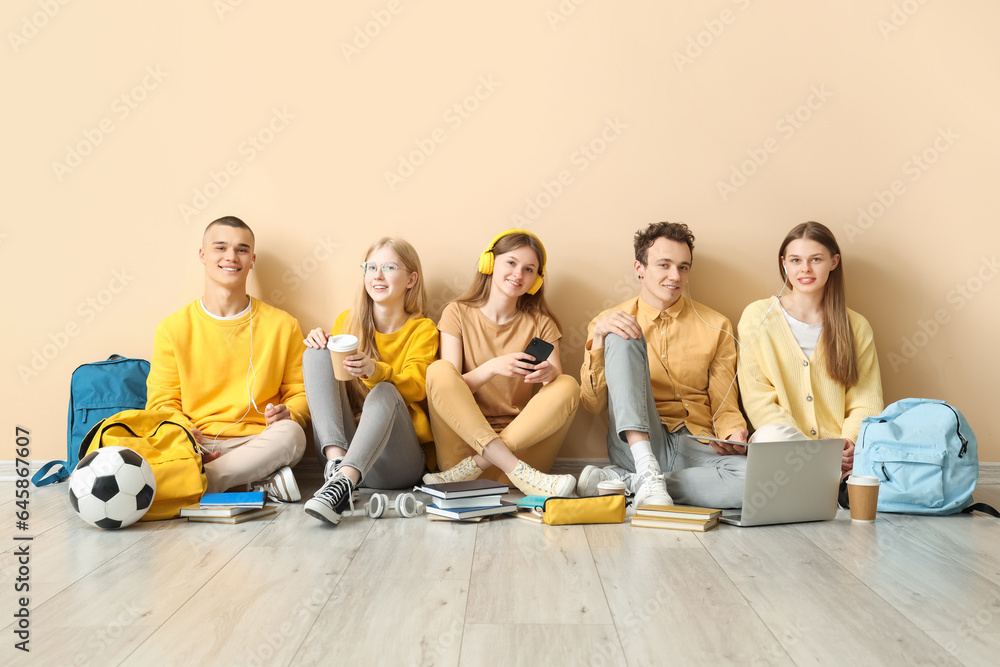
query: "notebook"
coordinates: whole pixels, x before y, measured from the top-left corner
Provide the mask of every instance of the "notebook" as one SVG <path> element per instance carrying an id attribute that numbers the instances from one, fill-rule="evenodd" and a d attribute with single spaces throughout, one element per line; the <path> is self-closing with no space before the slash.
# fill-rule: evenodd
<path id="1" fill-rule="evenodd" d="M 756 442 L 748 445 L 746 477 L 742 507 L 740 511 L 722 514 L 720 522 L 740 526 L 753 526 L 812 521 L 830 520 L 836 516 L 843 449 L 843 439 L 828 439 L 785 442 Z"/>

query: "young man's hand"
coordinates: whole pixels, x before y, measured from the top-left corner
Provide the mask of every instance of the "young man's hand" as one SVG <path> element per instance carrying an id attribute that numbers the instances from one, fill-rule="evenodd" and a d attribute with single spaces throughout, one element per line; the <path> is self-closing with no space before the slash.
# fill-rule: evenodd
<path id="1" fill-rule="evenodd" d="M 268 426 L 275 422 L 290 418 L 290 412 L 285 404 L 280 404 L 276 405 L 268 404 L 264 413 L 265 419 Z"/>
<path id="2" fill-rule="evenodd" d="M 746 445 L 732 445 L 731 443 L 708 441 L 717 455 L 745 455 L 747 450 Z M 748 433 L 748 429 L 741 429 L 724 438 L 727 440 L 745 443 L 747 442 Z"/>
<path id="3" fill-rule="evenodd" d="M 202 463 L 208 463 L 213 461 L 221 456 L 221 451 L 205 452 L 207 451 L 202 450 Z M 192 434 L 199 446 L 203 443 L 204 437 L 202 432 L 197 428 L 192 428 Z"/>
<path id="4" fill-rule="evenodd" d="M 635 316 L 630 315 L 621 310 L 617 310 L 598 320 L 595 324 L 593 335 L 592 349 L 599 349 L 603 347 L 605 337 L 609 334 L 616 334 L 625 339 L 639 339 L 642 335 L 642 331 Z"/>

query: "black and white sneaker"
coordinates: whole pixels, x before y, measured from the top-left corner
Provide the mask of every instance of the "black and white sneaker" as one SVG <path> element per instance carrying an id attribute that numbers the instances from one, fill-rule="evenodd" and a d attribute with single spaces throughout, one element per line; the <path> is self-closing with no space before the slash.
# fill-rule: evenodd
<path id="1" fill-rule="evenodd" d="M 327 460 L 324 469 L 324 480 L 327 481 L 331 480 L 337 473 L 343 461 L 343 457 L 334 457 L 336 458 Z"/>
<path id="2" fill-rule="evenodd" d="M 345 476 L 341 474 L 337 474 L 326 482 L 305 505 L 306 514 L 335 525 L 339 523 L 344 515 L 348 510 L 353 511 L 354 490 L 352 482 Z"/>

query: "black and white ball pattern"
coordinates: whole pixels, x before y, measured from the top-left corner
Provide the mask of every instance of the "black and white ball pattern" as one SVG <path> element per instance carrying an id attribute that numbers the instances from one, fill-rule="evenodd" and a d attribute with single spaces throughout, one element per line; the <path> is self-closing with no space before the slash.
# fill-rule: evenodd
<path id="1" fill-rule="evenodd" d="M 148 462 L 134 450 L 118 446 L 101 448 L 90 453 L 81 460 L 70 477 L 69 488 L 70 501 L 75 511 L 87 522 L 102 529 L 116 529 L 128 526 L 140 519 L 149 508 L 155 495 L 156 484 L 152 469 Z"/>

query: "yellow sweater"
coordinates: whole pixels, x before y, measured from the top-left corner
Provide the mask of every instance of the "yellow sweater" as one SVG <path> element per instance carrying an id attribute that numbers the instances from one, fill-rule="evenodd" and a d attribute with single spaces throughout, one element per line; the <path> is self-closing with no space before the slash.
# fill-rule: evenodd
<path id="1" fill-rule="evenodd" d="M 863 418 L 880 414 L 883 409 L 883 398 L 879 366 L 871 327 L 863 316 L 848 309 L 849 320 L 854 336 L 859 379 L 856 386 L 846 389 L 827 374 L 822 335 L 812 357 L 806 358 L 791 332 L 780 304 L 773 297 L 752 303 L 745 309 L 738 326 L 741 349 L 739 384 L 745 410 L 755 429 L 767 424 L 785 424 L 795 426 L 809 438 L 846 438 L 856 442 Z"/>
<path id="2" fill-rule="evenodd" d="M 309 415 L 304 389 L 301 361 L 305 347 L 298 321 L 287 313 L 253 298 L 250 312 L 233 320 L 217 320 L 204 311 L 199 299 L 163 320 L 156 328 L 150 374 L 147 381 L 147 409 L 168 409 L 182 412 L 206 435 L 217 435 L 225 428 L 224 438 L 252 435 L 262 432 L 266 425 L 263 412 L 268 403 L 286 405 L 295 421 L 305 428 Z M 254 374 L 247 379 L 251 354 L 251 319 Z M 260 413 L 248 401 L 248 384 L 253 390 L 253 396 Z M 226 429 L 246 414 L 241 422 Z"/>
<path id="3" fill-rule="evenodd" d="M 398 330 L 390 334 L 375 333 L 375 343 L 382 361 L 377 361 L 374 375 L 362 379 L 363 386 L 369 390 L 381 382 L 390 382 L 395 386 L 406 404 L 420 444 L 434 441 L 425 407 L 427 366 L 437 358 L 439 340 L 437 328 L 433 321 L 427 318 L 411 318 Z M 347 310 L 339 315 L 331 331 L 334 335 L 346 333 L 346 321 L 351 311 Z"/>

